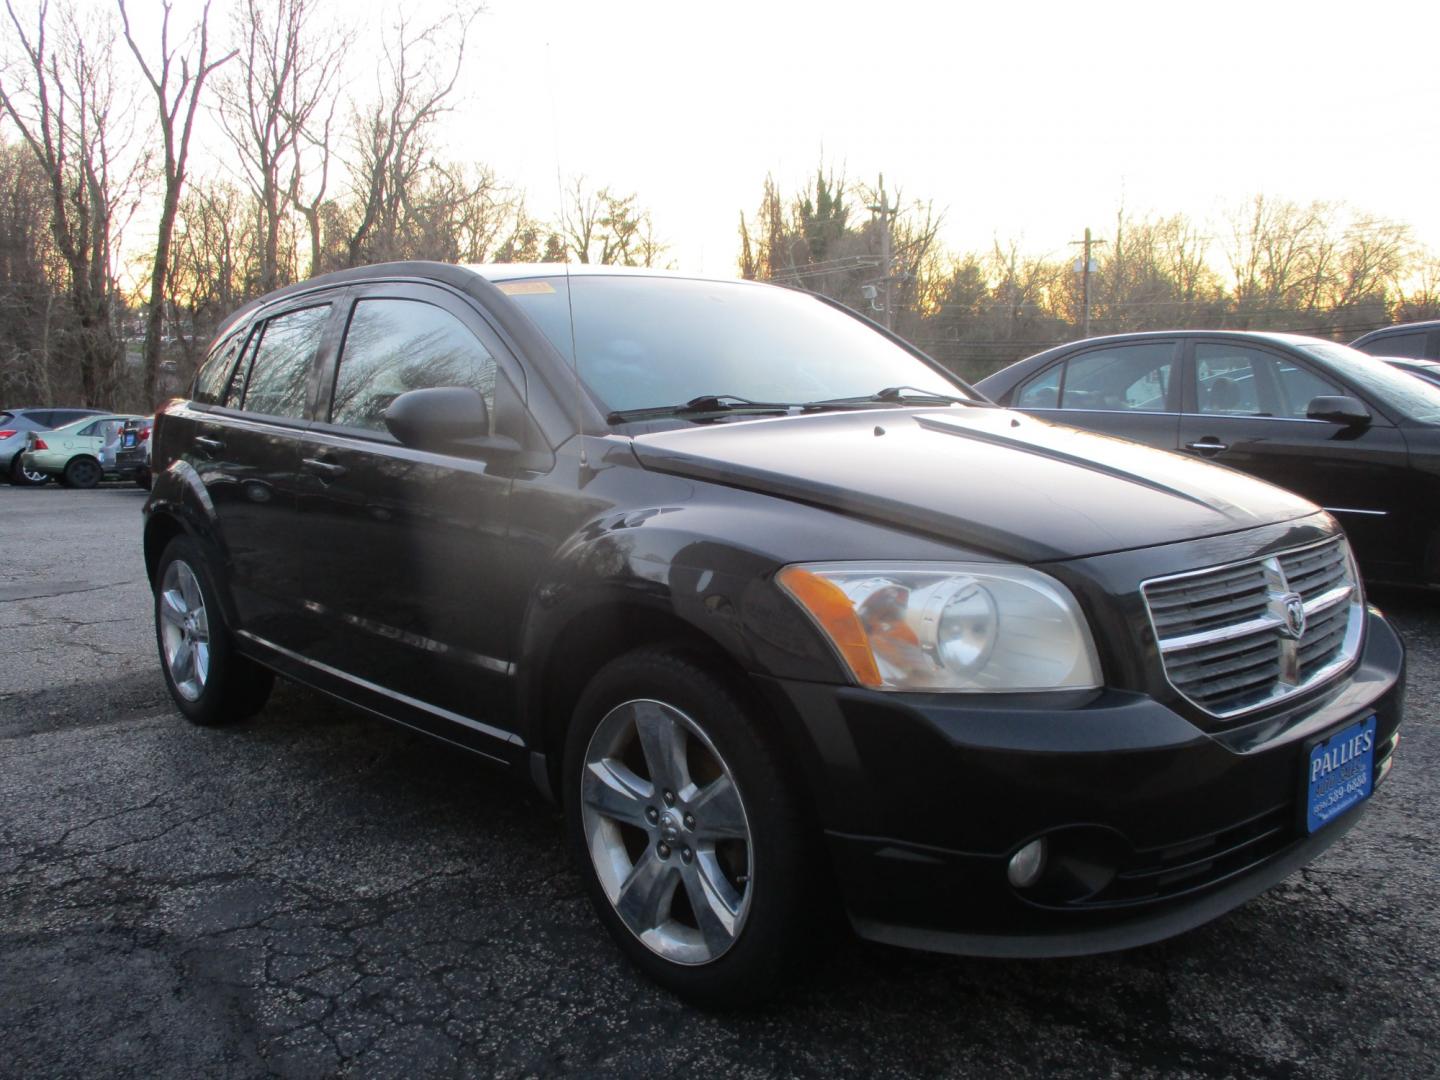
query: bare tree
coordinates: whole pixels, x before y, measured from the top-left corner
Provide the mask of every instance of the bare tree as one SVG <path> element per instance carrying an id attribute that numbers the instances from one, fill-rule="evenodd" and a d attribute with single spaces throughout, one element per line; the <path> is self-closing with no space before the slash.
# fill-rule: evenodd
<path id="1" fill-rule="evenodd" d="M 18 144 L 0 144 L 0 401 L 55 401 L 55 387 L 50 376 L 48 347 L 57 307 L 57 291 L 52 282 L 58 275 L 58 259 L 51 230 L 49 191 L 45 174 L 28 148 Z"/>
<path id="2" fill-rule="evenodd" d="M 149 164 L 129 157 L 129 103 L 117 95 L 111 65 L 113 39 L 104 26 L 82 27 L 71 7 L 60 8 L 58 41 L 52 41 L 49 2 L 40 0 L 33 23 L 26 25 L 8 0 L 5 7 L 14 33 L 11 44 L 21 56 L 0 70 L 0 104 L 43 170 L 49 192 L 51 231 L 66 271 L 66 293 L 73 320 L 57 345 L 78 358 L 81 396 L 87 405 L 113 405 L 119 391 L 121 347 L 115 320 L 114 258 L 119 231 L 138 201 Z"/>
<path id="3" fill-rule="evenodd" d="M 637 194 L 615 194 L 607 186 L 591 192 L 582 176 L 576 178 L 567 191 L 562 213 L 561 233 L 578 261 L 585 264 L 593 262 L 603 265 L 653 266 L 667 248 L 655 238 L 649 211 L 637 207 Z"/>
<path id="4" fill-rule="evenodd" d="M 166 279 L 170 269 L 170 252 L 175 221 L 184 185 L 194 121 L 207 77 L 235 55 L 235 50 L 211 61 L 209 54 L 208 21 L 210 0 L 206 0 L 196 31 L 199 36 L 192 70 L 190 56 L 178 57 L 178 83 L 175 77 L 176 53 L 169 44 L 171 0 L 162 0 L 159 68 L 152 68 L 133 37 L 125 0 L 117 0 L 127 43 L 156 98 L 159 125 L 164 154 L 164 189 L 151 278 L 151 287 L 143 353 L 145 405 L 154 406 L 165 316 Z"/>
<path id="5" fill-rule="evenodd" d="M 261 289 L 266 292 L 278 286 L 289 271 L 282 271 L 280 249 L 291 194 L 295 189 L 297 147 L 319 104 L 332 89 L 347 39 L 342 35 L 328 36 L 312 24 L 315 0 L 246 0 L 237 15 L 240 64 L 232 75 L 220 80 L 221 122 L 240 155 L 244 174 L 260 205 L 263 223 Z M 317 48 L 316 41 L 329 40 L 329 48 Z"/>
<path id="6" fill-rule="evenodd" d="M 431 137 L 435 123 L 451 108 L 450 100 L 461 71 L 467 34 L 477 10 L 465 15 L 454 13 L 415 32 L 403 18 L 383 48 L 385 63 L 382 73 L 384 82 L 375 101 L 355 117 L 354 142 L 356 154 L 350 168 L 359 211 L 347 244 L 350 265 L 397 257 L 406 216 L 433 161 Z"/>
<path id="7" fill-rule="evenodd" d="M 184 360 L 182 375 L 189 372 L 219 322 L 246 300 L 258 294 L 264 230 L 258 206 L 246 192 L 228 183 L 200 183 L 189 186 L 180 204 L 172 252 L 172 270 L 167 279 L 166 306 L 176 314 L 178 343 Z"/>
<path id="8" fill-rule="evenodd" d="M 1234 282 L 1234 299 L 1241 326 L 1284 325 L 1299 311 L 1313 311 L 1320 305 L 1325 273 L 1332 253 L 1333 207 L 1317 201 L 1306 206 L 1257 194 L 1243 211 L 1231 216 L 1232 245 L 1228 255 Z"/>
<path id="9" fill-rule="evenodd" d="M 1398 298 L 1393 313 L 1394 321 L 1399 322 L 1427 320 L 1440 318 L 1440 257 L 1428 252 L 1414 255 L 1406 267 L 1407 273 L 1398 276 L 1394 287 Z"/>
<path id="10" fill-rule="evenodd" d="M 313 276 L 331 268 L 325 265 L 324 240 L 325 209 L 327 202 L 333 156 L 332 132 L 340 99 L 338 95 L 332 97 L 322 123 L 313 131 L 309 126 L 300 133 L 303 147 L 297 146 L 292 169 L 289 196 L 292 204 L 305 222 L 310 244 L 308 275 Z M 312 158 L 318 159 L 318 168 L 311 167 L 308 192 L 302 197 L 307 162 Z"/>

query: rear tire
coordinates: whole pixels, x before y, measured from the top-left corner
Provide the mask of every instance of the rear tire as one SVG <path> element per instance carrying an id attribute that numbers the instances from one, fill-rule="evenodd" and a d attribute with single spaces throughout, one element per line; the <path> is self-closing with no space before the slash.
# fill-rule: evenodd
<path id="1" fill-rule="evenodd" d="M 12 458 L 7 475 L 10 484 L 17 487 L 34 486 L 40 486 L 48 482 L 50 478 L 46 473 L 25 469 L 22 462 L 21 451 L 17 451 Z"/>
<path id="2" fill-rule="evenodd" d="M 209 726 L 235 722 L 262 709 L 273 687 L 274 673 L 238 653 L 224 620 L 213 576 L 198 544 L 187 536 L 173 538 L 162 553 L 155 575 L 154 605 L 156 637 L 162 671 L 175 705 L 195 724 Z"/>
<path id="3" fill-rule="evenodd" d="M 810 951 L 815 927 L 827 924 L 809 903 L 817 881 L 818 835 L 808 827 L 795 787 L 781 767 L 766 728 L 731 682 L 684 655 L 658 648 L 643 648 L 612 661 L 593 678 L 578 702 L 568 735 L 563 768 L 563 800 L 570 846 L 599 917 L 627 957 L 657 983 L 694 1004 L 718 1009 L 758 1004 L 775 992 Z"/>
<path id="4" fill-rule="evenodd" d="M 103 475 L 102 467 L 95 459 L 87 456 L 78 456 L 67 462 L 61 482 L 68 488 L 81 489 L 89 489 L 97 486 Z"/>

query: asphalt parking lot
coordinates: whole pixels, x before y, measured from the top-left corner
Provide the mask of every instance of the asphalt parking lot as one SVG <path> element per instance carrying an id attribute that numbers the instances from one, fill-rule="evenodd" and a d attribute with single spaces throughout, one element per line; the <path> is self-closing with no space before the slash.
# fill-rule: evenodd
<path id="1" fill-rule="evenodd" d="M 220 731 L 191 727 L 170 707 L 156 663 L 138 534 L 144 493 L 127 485 L 72 492 L 0 488 L 0 872 L 0 1075 L 157 1077 L 542 1075 L 889 1076 L 1070 1076 L 1323 1077 L 1440 1076 L 1440 742 L 1433 722 L 1440 689 L 1440 597 L 1380 595 L 1410 645 L 1409 714 L 1393 775 L 1375 796 L 1366 820 L 1308 870 L 1221 920 L 1167 943 L 1106 957 L 1046 962 L 955 959 L 840 941 L 807 982 L 751 1015 L 706 1015 L 680 1004 L 627 969 L 591 912 L 562 851 L 558 813 L 523 787 L 453 750 L 283 685 L 256 720 Z"/>

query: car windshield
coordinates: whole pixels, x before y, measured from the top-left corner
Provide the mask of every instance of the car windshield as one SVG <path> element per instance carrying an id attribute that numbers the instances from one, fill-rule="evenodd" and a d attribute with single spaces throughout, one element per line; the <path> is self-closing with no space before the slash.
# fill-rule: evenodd
<path id="1" fill-rule="evenodd" d="M 615 413 L 660 408 L 716 398 L 796 405 L 847 398 L 869 398 L 886 387 L 971 400 L 973 395 L 864 323 L 801 293 L 743 283 L 671 278 L 575 275 L 496 283 L 541 329 L 564 358 L 576 363 L 580 376 L 606 409 Z"/>
<path id="2" fill-rule="evenodd" d="M 1428 423 L 1440 423 L 1440 388 L 1399 370 L 1382 360 L 1348 346 L 1324 342 L 1305 342 L 1300 345 L 1301 349 L 1325 361 L 1336 374 L 1353 382 L 1365 391 L 1411 419 Z"/>

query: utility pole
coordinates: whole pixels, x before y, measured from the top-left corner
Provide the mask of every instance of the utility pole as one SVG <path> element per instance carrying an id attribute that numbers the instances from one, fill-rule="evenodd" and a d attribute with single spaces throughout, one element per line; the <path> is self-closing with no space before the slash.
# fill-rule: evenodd
<path id="1" fill-rule="evenodd" d="M 1091 229 L 1086 227 L 1083 240 L 1073 240 L 1071 244 L 1083 244 L 1083 265 L 1077 269 L 1082 275 L 1083 307 L 1082 338 L 1088 338 L 1090 331 L 1090 280 L 1092 269 L 1091 249 L 1093 245 L 1098 245 L 1106 243 L 1104 239 L 1092 241 Z"/>
<path id="2" fill-rule="evenodd" d="M 889 207 L 884 185 L 882 172 L 879 176 L 879 204 L 866 206 L 873 213 L 878 214 L 881 222 L 881 281 L 884 298 L 883 307 L 885 329 L 893 329 L 893 319 L 891 301 L 892 278 L 891 273 L 892 245 L 892 223 L 899 208 Z"/>

